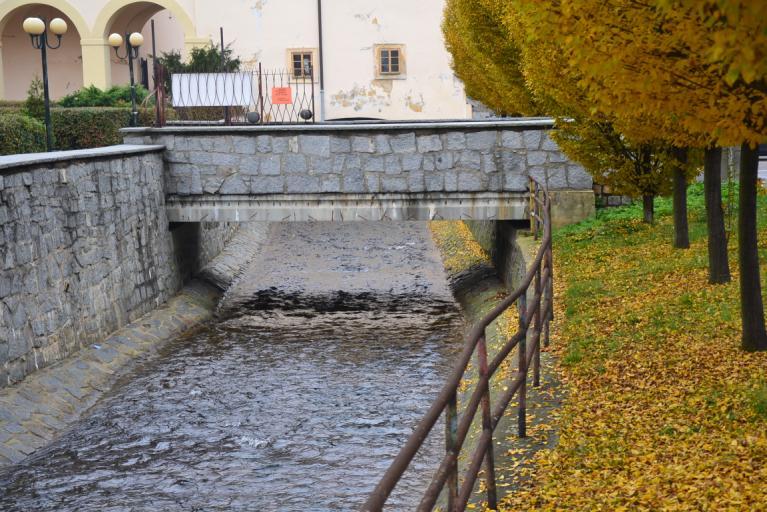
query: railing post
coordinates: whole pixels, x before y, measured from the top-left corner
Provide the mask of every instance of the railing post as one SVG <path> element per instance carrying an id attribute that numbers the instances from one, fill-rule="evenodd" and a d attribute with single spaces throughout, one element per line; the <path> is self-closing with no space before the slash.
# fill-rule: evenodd
<path id="1" fill-rule="evenodd" d="M 259 90 L 258 93 L 260 124 L 265 124 L 264 115 L 264 99 L 263 92 L 262 69 L 262 65 L 259 61 L 258 68 L 258 86 Z"/>
<path id="2" fill-rule="evenodd" d="M 530 221 L 535 241 L 538 239 L 538 226 L 536 212 L 537 214 L 537 204 L 535 199 L 537 192 L 537 183 L 531 177 L 529 184 L 530 192 L 529 205 Z"/>
<path id="3" fill-rule="evenodd" d="M 550 241 L 550 243 L 547 252 L 547 256 L 549 272 L 548 286 L 549 290 L 549 300 L 552 304 L 552 306 L 549 310 L 549 320 L 554 321 L 553 295 L 553 282 L 554 278 L 553 257 L 553 249 Z"/>
<path id="4" fill-rule="evenodd" d="M 155 82 L 156 98 L 155 96 L 156 108 L 156 122 L 158 127 L 163 127 L 166 123 L 166 114 L 165 110 L 166 94 L 165 81 L 166 69 L 160 64 L 155 62 L 155 72 L 156 70 Z"/>
<path id="5" fill-rule="evenodd" d="M 526 341 L 528 328 L 525 326 L 526 320 L 527 303 L 526 296 L 527 290 L 520 297 L 518 301 L 520 330 L 523 333 L 518 346 L 518 351 L 519 375 L 521 380 L 521 384 L 519 389 L 518 408 L 518 436 L 522 438 L 526 437 L 526 377 L 527 369 L 526 365 L 527 357 L 527 345 Z"/>
<path id="6" fill-rule="evenodd" d="M 545 299 L 544 303 L 548 309 L 547 317 L 543 319 L 543 346 L 548 348 L 550 341 L 550 323 L 553 319 L 553 278 L 552 255 L 552 248 L 549 246 L 544 257 L 545 267 L 549 272 L 547 280 L 544 284 L 544 293 Z"/>
<path id="7" fill-rule="evenodd" d="M 545 228 L 544 224 L 543 208 L 539 202 L 538 205 L 538 209 L 539 231 L 539 237 L 544 232 Z M 541 195 L 540 201 L 545 201 L 545 197 L 543 197 L 543 191 L 539 186 L 538 190 L 540 197 Z"/>
<path id="8" fill-rule="evenodd" d="M 490 386 L 488 371 L 488 359 L 486 341 L 486 337 L 484 333 L 479 339 L 477 353 L 480 378 L 488 377 L 488 381 L 483 392 L 481 400 L 482 414 L 482 421 L 483 431 L 490 435 L 490 442 L 487 449 L 486 456 L 486 481 L 488 509 L 497 510 L 497 501 L 496 478 L 494 463 L 494 457 L 492 437 L 492 433 L 493 429 L 491 415 L 490 394 L 489 390 Z"/>
<path id="9" fill-rule="evenodd" d="M 446 454 L 455 453 L 455 464 L 450 468 L 446 483 L 448 491 L 448 512 L 454 512 L 457 501 L 458 493 L 458 478 L 456 445 L 458 421 L 457 404 L 457 395 L 454 391 L 448 402 L 445 411 L 445 444 Z"/>
<path id="10" fill-rule="evenodd" d="M 536 310 L 534 318 L 534 327 L 536 334 L 535 349 L 534 347 L 535 353 L 533 361 L 533 386 L 536 387 L 540 386 L 540 339 L 542 323 L 542 315 L 541 308 L 544 302 L 544 298 L 542 292 L 542 287 L 541 274 L 544 261 L 542 260 L 536 272 L 534 280 L 534 286 L 536 297 L 538 297 L 538 307 Z"/>

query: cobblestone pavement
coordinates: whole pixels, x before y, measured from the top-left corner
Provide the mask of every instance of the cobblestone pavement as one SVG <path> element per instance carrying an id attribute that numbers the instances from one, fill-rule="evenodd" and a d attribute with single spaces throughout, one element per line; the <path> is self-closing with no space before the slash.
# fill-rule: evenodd
<path id="1" fill-rule="evenodd" d="M 16 463 L 49 443 L 69 425 L 73 423 L 100 398 L 137 358 L 153 353 L 166 341 L 179 335 L 211 317 L 219 293 L 213 286 L 200 282 L 193 282 L 162 307 L 115 333 L 103 342 L 84 349 L 75 357 L 31 375 L 18 386 L 0 390 L 0 466 Z"/>

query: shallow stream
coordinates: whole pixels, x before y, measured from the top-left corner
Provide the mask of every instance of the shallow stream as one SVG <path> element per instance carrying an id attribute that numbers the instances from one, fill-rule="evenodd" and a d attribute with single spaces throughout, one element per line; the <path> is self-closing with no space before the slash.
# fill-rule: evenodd
<path id="1" fill-rule="evenodd" d="M 83 419 L 53 444 L 20 465 L 0 473 L 0 510 L 15 511 L 253 510 L 308 511 L 355 510 L 361 505 L 435 396 L 458 349 L 463 326 L 449 292 L 425 224 L 283 225 L 273 235 L 269 248 L 257 256 L 227 298 L 221 320 L 166 345 L 159 356 L 132 371 Z M 390 502 L 392 510 L 412 510 L 417 503 L 443 450 L 441 435 L 432 436 Z"/>

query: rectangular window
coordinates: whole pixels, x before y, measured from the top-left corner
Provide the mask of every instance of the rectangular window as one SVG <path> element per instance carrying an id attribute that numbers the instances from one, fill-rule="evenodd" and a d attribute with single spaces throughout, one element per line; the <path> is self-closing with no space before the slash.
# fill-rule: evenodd
<path id="1" fill-rule="evenodd" d="M 381 74 L 400 74 L 400 51 L 396 49 L 383 48 L 385 49 L 381 49 Z"/>
<path id="2" fill-rule="evenodd" d="M 309 51 L 293 51 L 291 54 L 292 72 L 294 78 L 309 78 L 314 76 L 313 52 Z"/>
<path id="3" fill-rule="evenodd" d="M 378 78 L 391 78 L 405 78 L 405 62 L 404 45 L 384 44 L 386 45 L 376 45 L 376 70 Z"/>

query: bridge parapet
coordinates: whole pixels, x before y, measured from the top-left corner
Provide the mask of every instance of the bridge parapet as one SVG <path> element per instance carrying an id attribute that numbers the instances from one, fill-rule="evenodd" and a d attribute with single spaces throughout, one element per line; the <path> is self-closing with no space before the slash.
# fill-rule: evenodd
<path id="1" fill-rule="evenodd" d="M 501 218 L 524 219 L 523 195 L 530 175 L 554 190 L 592 193 L 592 179 L 581 166 L 568 160 L 546 132 L 554 127 L 551 118 L 480 121 L 396 123 L 332 123 L 316 125 L 237 127 L 190 126 L 123 130 L 126 144 L 161 144 L 167 147 L 165 184 L 170 218 L 177 221 L 222 220 L 276 220 L 290 212 L 295 220 L 337 220 L 341 218 L 384 218 L 393 215 L 403 218 Z M 483 208 L 460 208 L 475 199 L 483 201 Z"/>

